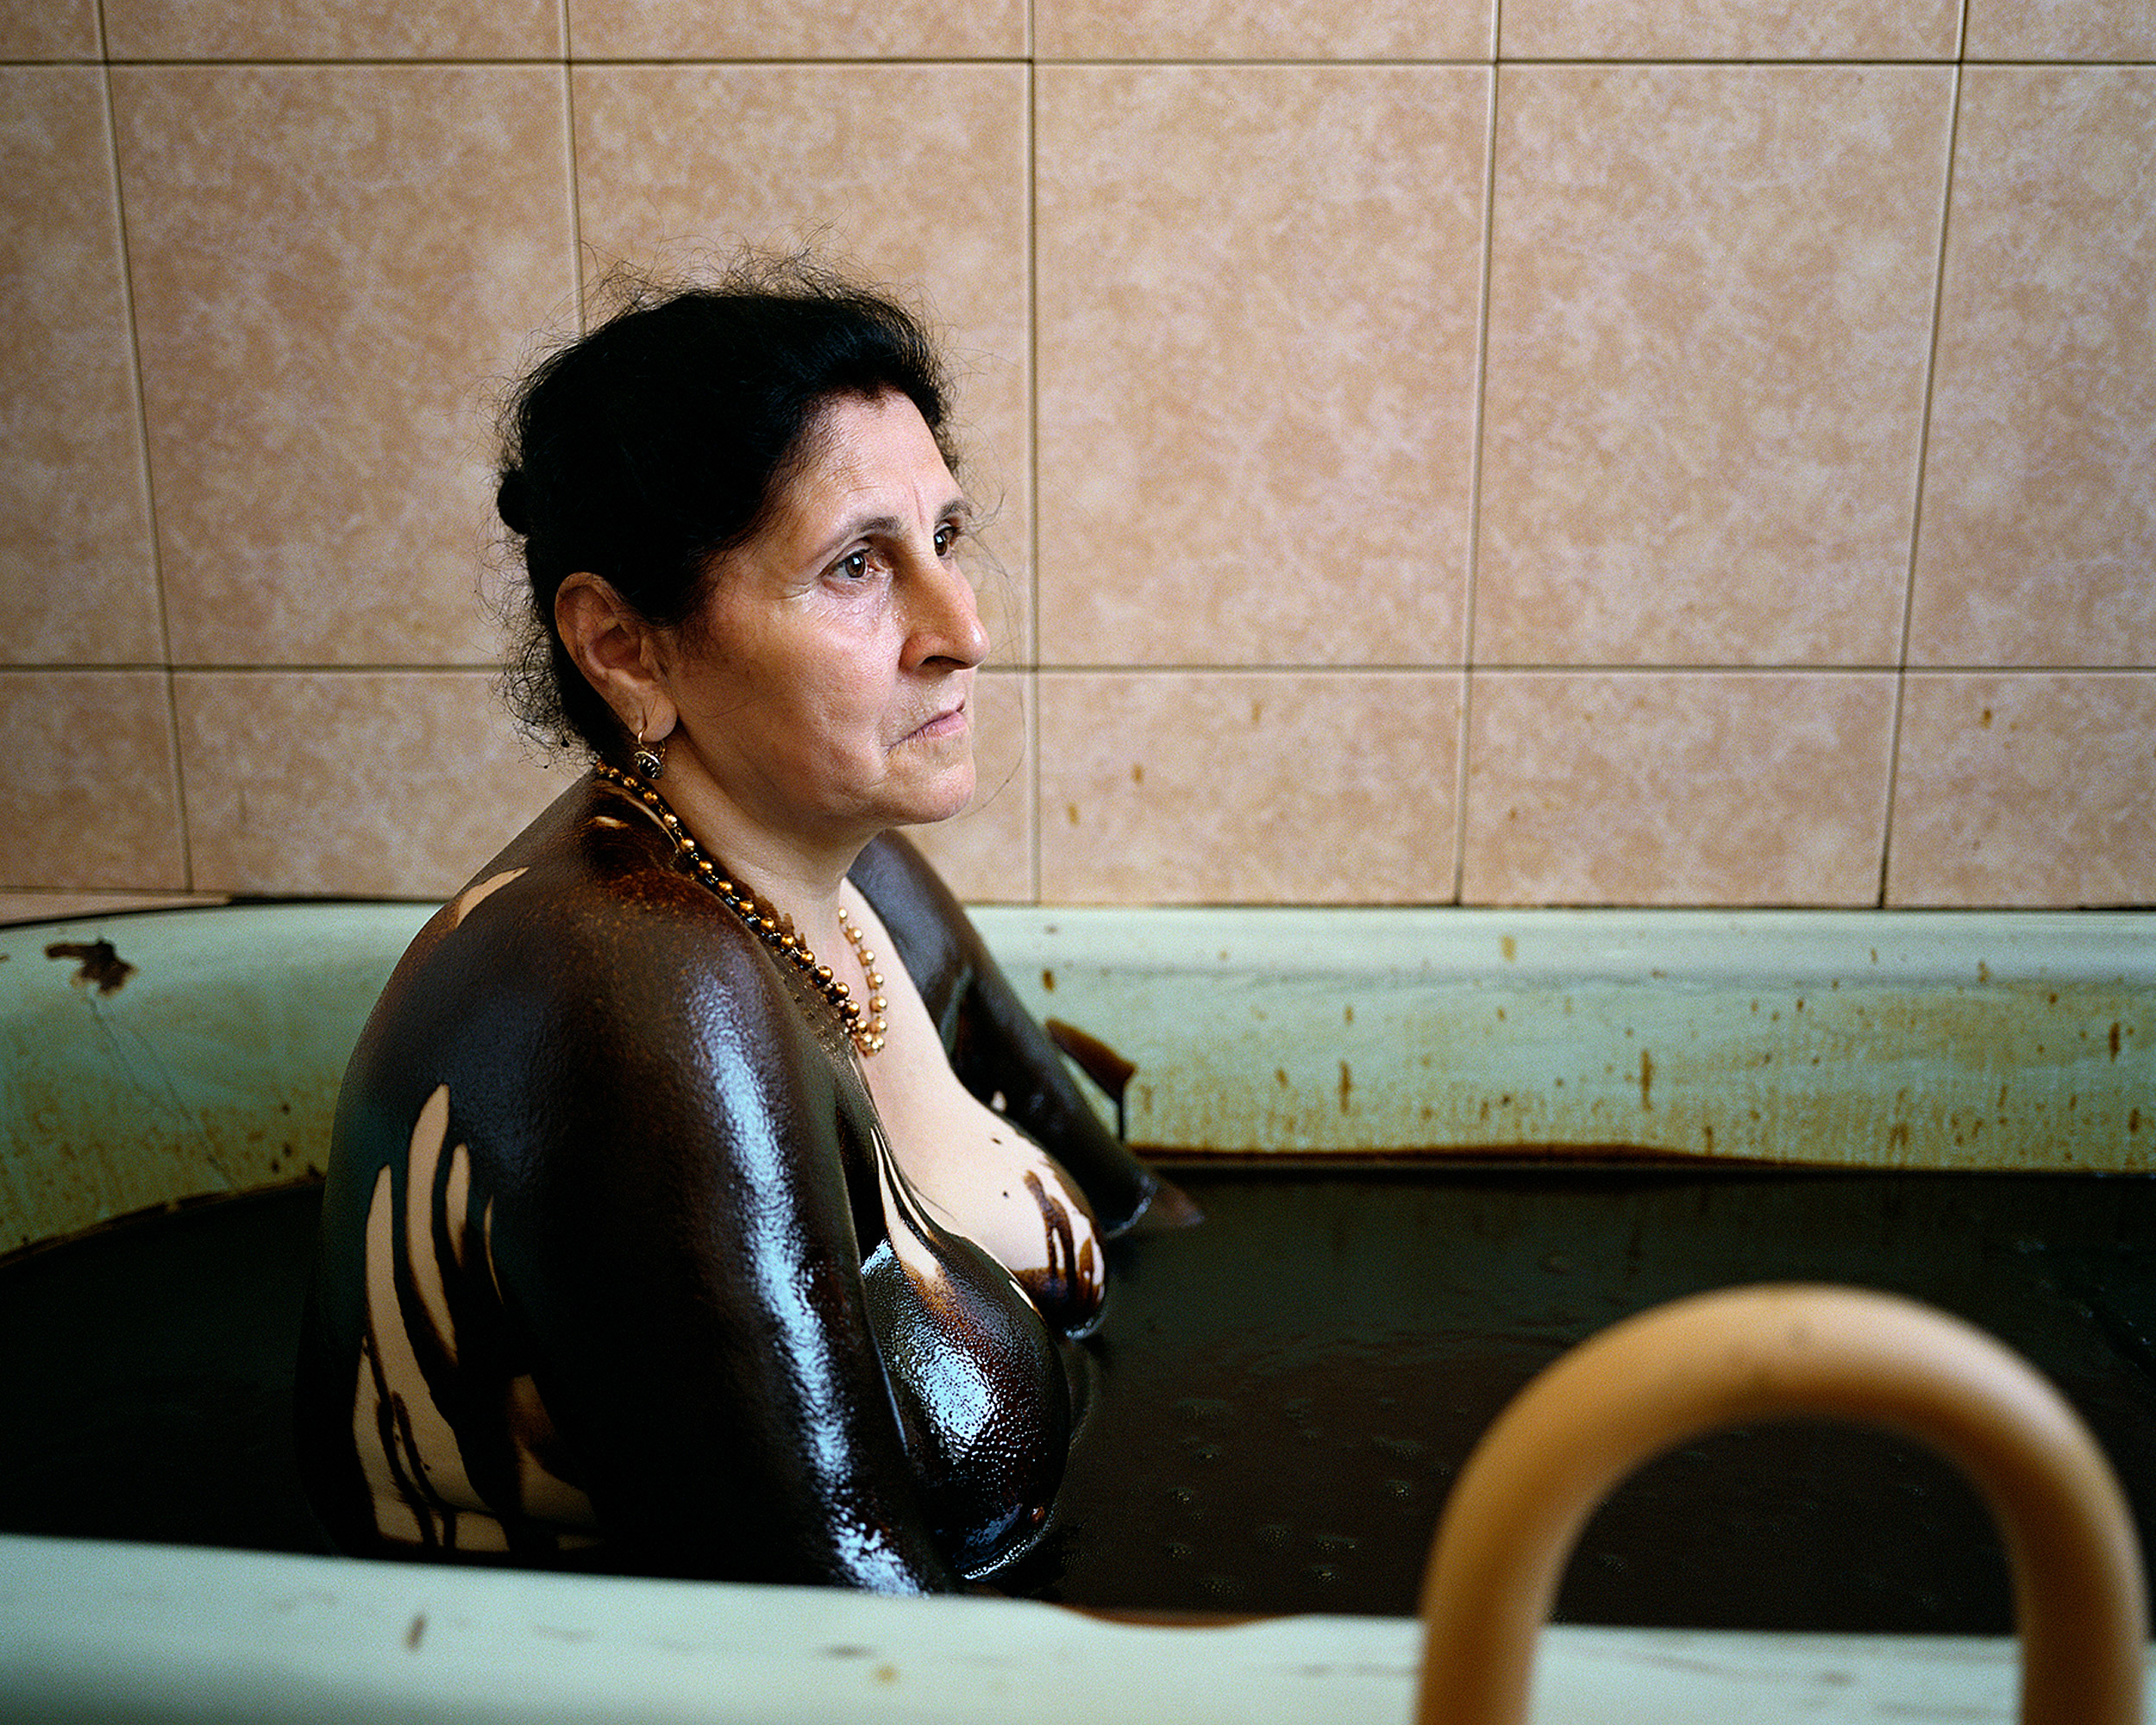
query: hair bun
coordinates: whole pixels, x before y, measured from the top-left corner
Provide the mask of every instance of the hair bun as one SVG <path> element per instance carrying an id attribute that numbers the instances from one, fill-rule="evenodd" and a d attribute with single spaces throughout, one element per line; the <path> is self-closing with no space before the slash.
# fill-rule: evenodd
<path id="1" fill-rule="evenodd" d="M 522 469 L 511 469 L 501 480 L 495 499 L 497 511 L 505 524 L 515 534 L 528 535 L 530 529 L 530 512 L 528 491 Z"/>

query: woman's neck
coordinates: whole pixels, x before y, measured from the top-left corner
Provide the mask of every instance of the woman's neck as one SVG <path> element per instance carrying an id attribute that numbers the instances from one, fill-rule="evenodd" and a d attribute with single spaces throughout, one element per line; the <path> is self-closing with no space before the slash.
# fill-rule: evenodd
<path id="1" fill-rule="evenodd" d="M 693 760 L 682 762 L 679 771 L 671 759 L 663 781 L 654 785 L 709 858 L 774 912 L 792 919 L 798 932 L 819 955 L 836 949 L 841 939 L 840 892 L 849 869 L 873 835 L 831 837 L 780 830 L 732 800 Z"/>

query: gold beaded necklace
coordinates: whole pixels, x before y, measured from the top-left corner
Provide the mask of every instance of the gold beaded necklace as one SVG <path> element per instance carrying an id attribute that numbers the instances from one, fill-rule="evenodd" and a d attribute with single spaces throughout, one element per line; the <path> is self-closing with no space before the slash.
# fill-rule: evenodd
<path id="1" fill-rule="evenodd" d="M 749 889 L 724 876 L 663 798 L 647 781 L 601 762 L 595 765 L 595 775 L 638 798 L 674 843 L 678 858 L 690 873 L 735 912 L 763 944 L 800 972 L 833 1007 L 855 1049 L 865 1058 L 884 1049 L 887 1027 L 882 975 L 875 970 L 876 955 L 864 947 L 862 933 L 842 905 L 837 911 L 842 931 L 860 963 L 871 993 L 866 1011 L 828 965 L 820 963 L 805 941 L 794 932 L 791 919 L 762 904 Z"/>

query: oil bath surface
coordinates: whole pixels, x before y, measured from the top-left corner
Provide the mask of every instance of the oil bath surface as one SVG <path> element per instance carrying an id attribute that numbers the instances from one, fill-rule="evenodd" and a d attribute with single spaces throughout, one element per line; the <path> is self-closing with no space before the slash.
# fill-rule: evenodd
<path id="1" fill-rule="evenodd" d="M 291 1440 L 292 1383 L 301 1307 L 312 1264 L 322 1188 L 313 1184 L 235 1197 L 122 1223 L 0 1266 L 0 1354 L 8 1378 L 0 1399 L 0 1528 L 14 1532 L 304 1552 L 329 1551 L 304 1502 Z"/>
<path id="2" fill-rule="evenodd" d="M 1703 1289 L 1769 1280 L 1832 1281 L 1903 1293 L 1971 1320 L 2033 1359 L 2087 1419 L 2133 1499 L 2145 1551 L 2156 1544 L 2156 1182 L 2145 1176 L 1958 1176 L 1630 1168 L 1288 1170 L 1246 1164 L 1169 1170 L 1208 1214 L 1203 1227 L 1122 1242 L 1112 1258 L 1099 1403 L 1075 1453 L 1053 1534 L 1026 1590 L 1085 1606 L 1245 1612 L 1413 1613 L 1438 1512 L 1473 1442 L 1526 1380 L 1572 1345 L 1632 1313 Z M 1613 1496 L 1585 1529 L 1560 1595 L 1558 1616 L 1577 1622 L 1711 1628 L 2005 1633 L 2012 1610 L 2002 1551 L 1974 1490 L 1928 1452 L 1847 1427 L 1782 1423 L 1712 1437 L 1653 1462 Z"/>
<path id="3" fill-rule="evenodd" d="M 1445 1492 L 1474 1441 L 1513 1393 L 1566 1347 L 1632 1312 L 1706 1288 L 1776 1279 L 1833 1280 L 1906 1293 L 1968 1318 L 2032 1358 L 2087 1418 L 2133 1499 L 2146 1547 L 2156 1534 L 2156 1181 L 2145 1176 L 1863 1175 L 1651 1168 L 1307 1167 L 1241 1161 L 1172 1170 L 1208 1214 L 1202 1227 L 1119 1243 L 1089 1405 L 1049 1538 L 1006 1586 L 1104 1610 L 1410 1612 Z M 288 1439 L 291 1363 L 319 1191 L 262 1193 L 120 1226 L 0 1268 L 0 1352 L 10 1379 L 0 1405 L 0 1528 L 305 1551 L 323 1549 L 299 1494 Z M 2003 1633 L 2011 1617 L 2002 1556 L 1974 1494 L 1931 1457 L 1870 1433 L 1788 1424 L 1720 1435 L 1661 1459 L 1626 1485 L 1587 1528 L 1560 1598 L 1560 1616 L 1603 1623 Z"/>

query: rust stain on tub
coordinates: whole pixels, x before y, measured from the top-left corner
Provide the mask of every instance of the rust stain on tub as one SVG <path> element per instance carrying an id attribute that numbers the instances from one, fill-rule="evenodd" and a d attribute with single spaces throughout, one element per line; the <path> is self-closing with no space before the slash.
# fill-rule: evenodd
<path id="1" fill-rule="evenodd" d="M 2151 1169 L 2156 1111 L 2150 1107 L 2147 995 L 2127 985 L 1995 981 L 1989 986 L 1808 982 L 1778 993 L 1747 982 L 1704 998 L 1690 992 L 1652 1001 L 1645 988 L 1591 994 L 1505 982 L 1457 988 L 1407 1011 L 1357 990 L 1354 1027 L 1343 1031 L 1344 1002 L 1313 988 L 1307 1003 L 1267 994 L 1242 1040 L 1188 1035 L 1151 1051 L 1144 1107 L 1131 1109 L 1132 1138 L 1160 1151 L 1432 1156 L 1560 1153 L 1555 1146 L 1630 1139 L 1645 1153 L 1822 1166 Z M 2119 1057 L 2109 1058 L 2109 1031 L 2119 1023 Z"/>
<path id="2" fill-rule="evenodd" d="M 0 1187 L 0 1258 L 43 1239 L 66 1237 L 122 1216 L 188 1200 L 318 1176 L 325 1165 L 336 1091 L 334 1073 L 313 1070 L 291 1075 L 290 1082 L 219 1096 L 176 1095 L 154 1083 L 160 1069 L 147 1054 L 124 1063 L 107 1051 L 122 1044 L 106 1036 L 95 1043 L 87 1057 L 70 1057 L 70 1045 L 26 1048 L 8 1072 L 8 1107 L 0 1120 L 0 1156 L 11 1171 Z"/>

